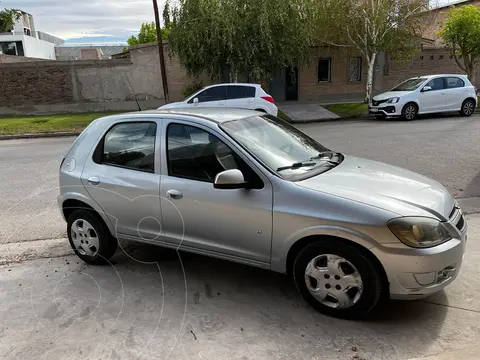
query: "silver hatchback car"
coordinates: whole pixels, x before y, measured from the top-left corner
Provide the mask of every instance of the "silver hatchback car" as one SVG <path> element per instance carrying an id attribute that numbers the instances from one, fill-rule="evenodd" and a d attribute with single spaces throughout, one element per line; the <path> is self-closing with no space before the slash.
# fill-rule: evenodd
<path id="1" fill-rule="evenodd" d="M 328 149 L 291 125 L 273 116 L 249 110 L 200 108 L 132 113 L 101 118 L 90 124 L 75 141 L 61 164 L 59 206 L 67 223 L 70 244 L 80 258 L 91 264 L 104 264 L 114 255 L 119 239 L 158 245 L 238 262 L 292 275 L 299 292 L 312 307 L 330 315 L 348 318 L 366 316 L 386 298 L 415 299 L 435 293 L 453 281 L 459 272 L 465 250 L 467 225 L 461 209 L 445 188 L 437 182 L 415 173 L 392 166 L 339 153 Z"/>

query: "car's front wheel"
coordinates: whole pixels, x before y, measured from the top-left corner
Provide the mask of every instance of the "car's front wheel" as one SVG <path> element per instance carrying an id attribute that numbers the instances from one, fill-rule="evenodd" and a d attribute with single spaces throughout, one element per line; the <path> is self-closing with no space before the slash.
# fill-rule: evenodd
<path id="1" fill-rule="evenodd" d="M 468 117 L 472 115 L 474 113 L 475 109 L 475 105 L 476 105 L 474 101 L 470 99 L 468 99 L 463 102 L 462 107 L 460 112 L 462 116 Z"/>
<path id="2" fill-rule="evenodd" d="M 67 226 L 67 232 L 70 244 L 77 256 L 87 263 L 94 265 L 102 265 L 107 264 L 109 259 L 113 256 L 117 248 L 117 241 L 110 233 L 103 221 L 89 211 L 83 210 L 76 210 L 69 216 Z"/>
<path id="3" fill-rule="evenodd" d="M 409 103 L 405 105 L 402 111 L 402 117 L 406 120 L 410 121 L 415 119 L 417 116 L 418 112 L 418 108 L 416 104 L 412 103 Z"/>
<path id="4" fill-rule="evenodd" d="M 298 290 L 305 300 L 315 309 L 328 315 L 344 318 L 360 318 L 365 316 L 378 306 L 386 288 L 379 269 L 363 251 L 348 243 L 338 239 L 332 239 L 325 241 L 317 241 L 305 247 L 296 257 L 293 268 L 294 279 Z"/>

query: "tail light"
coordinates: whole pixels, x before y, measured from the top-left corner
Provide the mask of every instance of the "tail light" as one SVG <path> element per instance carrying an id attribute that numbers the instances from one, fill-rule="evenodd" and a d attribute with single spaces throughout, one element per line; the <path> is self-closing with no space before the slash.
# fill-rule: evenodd
<path id="1" fill-rule="evenodd" d="M 273 97 L 271 96 L 262 96 L 261 98 L 273 104 L 275 103 Z"/>

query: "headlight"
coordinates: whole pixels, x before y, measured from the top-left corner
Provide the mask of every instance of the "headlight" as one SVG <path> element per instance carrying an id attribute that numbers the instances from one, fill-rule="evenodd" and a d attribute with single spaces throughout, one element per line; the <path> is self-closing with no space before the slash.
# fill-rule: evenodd
<path id="1" fill-rule="evenodd" d="M 436 246 L 445 242 L 452 238 L 444 224 L 436 219 L 420 217 L 403 218 L 393 219 L 386 224 L 396 237 L 406 245 L 417 248 L 426 248 Z"/>
<path id="2" fill-rule="evenodd" d="M 395 98 L 391 98 L 387 100 L 387 103 L 399 103 L 397 102 L 401 99 L 398 97 L 393 97 Z"/>

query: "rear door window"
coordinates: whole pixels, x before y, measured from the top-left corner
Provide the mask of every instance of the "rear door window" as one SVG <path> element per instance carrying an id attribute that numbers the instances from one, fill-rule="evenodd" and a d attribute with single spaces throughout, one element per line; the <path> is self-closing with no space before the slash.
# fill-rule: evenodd
<path id="1" fill-rule="evenodd" d="M 255 87 L 249 86 L 239 86 L 233 85 L 235 86 L 228 86 L 227 89 L 227 99 L 230 100 L 235 99 L 250 98 L 254 98 L 256 90 Z"/>
<path id="2" fill-rule="evenodd" d="M 446 77 L 445 80 L 446 88 L 449 89 L 457 88 L 461 88 L 465 87 L 465 82 L 461 79 L 457 77 Z"/>
<path id="3" fill-rule="evenodd" d="M 106 134 L 103 140 L 103 145 L 101 148 L 101 153 L 94 160 L 103 164 L 147 172 L 154 172 L 155 141 L 157 125 L 153 122 L 133 122 L 131 123 L 120 123 L 112 127 Z"/>

